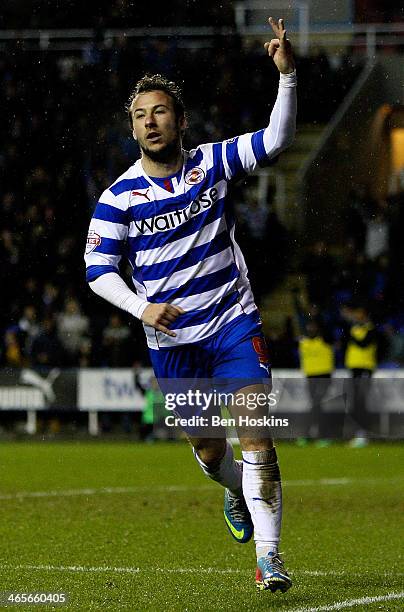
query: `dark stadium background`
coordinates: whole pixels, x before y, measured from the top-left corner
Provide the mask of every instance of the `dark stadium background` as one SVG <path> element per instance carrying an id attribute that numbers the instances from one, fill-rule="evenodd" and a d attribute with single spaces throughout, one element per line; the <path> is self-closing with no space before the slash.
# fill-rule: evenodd
<path id="1" fill-rule="evenodd" d="M 334 609 L 403 611 L 402 500 L 404 361 L 404 99 L 404 12 L 399 0 L 275 0 L 249 10 L 250 2 L 195 0 L 162 2 L 57 0 L 0 0 L 0 610 L 11 593 L 67 593 L 67 610 L 101 611 L 316 612 Z M 298 74 L 298 128 L 295 142 L 272 167 L 235 186 L 233 199 L 238 219 L 237 237 L 245 254 L 271 352 L 275 384 L 283 384 L 291 427 L 283 440 L 275 435 L 283 482 L 282 555 L 295 585 L 286 594 L 256 593 L 253 543 L 241 546 L 230 540 L 223 519 L 223 490 L 202 475 L 188 443 L 155 424 L 165 405 L 151 376 L 142 325 L 92 294 L 85 282 L 83 254 L 88 225 L 97 197 L 139 154 L 129 132 L 124 105 L 136 81 L 145 71 L 161 72 L 183 84 L 190 125 L 185 146 L 222 139 L 266 126 L 279 79 L 261 44 L 271 35 L 265 21 L 271 12 L 273 17 L 284 17 L 296 54 Z M 378 332 L 378 369 L 372 380 L 372 439 L 352 446 L 348 430 L 337 433 L 340 440 L 298 438 L 298 431 L 311 425 L 307 381 L 299 364 L 298 349 L 302 328 L 316 321 L 333 343 L 337 366 L 324 415 L 335 430 L 349 424 L 345 406 L 344 353 L 356 307 L 367 307 Z M 143 410 L 145 391 L 153 396 L 153 410 Z M 37 605 L 23 605 L 24 612 L 39 610 Z"/>
<path id="2" fill-rule="evenodd" d="M 90 3 L 75 2 L 3 2 L 0 18 L 0 105 L 2 110 L 0 163 L 1 301 L 0 326 L 0 361 L 2 368 L 105 367 L 149 366 L 141 324 L 91 294 L 84 280 L 83 247 L 89 219 L 98 196 L 138 155 L 128 128 L 124 105 L 136 80 L 146 72 L 160 72 L 183 84 L 190 126 L 186 147 L 232 136 L 266 126 L 277 87 L 277 72 L 262 50 L 263 32 L 243 36 L 238 27 L 234 2 L 193 2 L 173 2 L 159 10 L 144 3 L 122 1 Z M 401 235 L 404 220 L 403 179 L 393 184 L 388 168 L 374 186 L 374 170 L 364 163 L 363 147 L 372 135 L 360 118 L 367 114 L 360 109 L 327 141 L 332 150 L 344 154 L 352 175 L 338 173 L 326 149 L 311 159 L 322 137 L 374 57 L 399 64 L 403 53 L 402 12 L 395 2 L 357 2 L 344 11 L 345 3 L 321 3 L 332 36 L 311 37 L 306 54 L 302 54 L 296 32 L 296 14 L 291 14 L 291 37 L 295 46 L 299 79 L 298 144 L 278 162 L 285 192 L 282 212 L 279 207 L 279 185 L 272 177 L 266 187 L 264 208 L 254 177 L 234 189 L 234 201 L 239 220 L 237 236 L 245 254 L 255 294 L 261 307 L 274 367 L 298 368 L 296 303 L 301 304 L 305 314 L 321 319 L 333 336 L 338 366 L 342 366 L 347 324 L 346 311 L 359 304 L 368 307 L 379 334 L 379 366 L 396 368 L 404 365 L 404 250 Z M 384 244 L 372 251 L 368 232 L 376 227 L 384 234 Z M 391 31 L 377 34 L 370 48 L 369 26 L 388 23 Z M 385 103 L 396 110 L 394 125 L 402 125 L 402 116 L 392 102 L 395 93 L 386 93 Z M 353 21 L 356 31 L 335 43 L 342 23 L 349 29 Z M 367 103 L 375 117 L 383 102 L 375 94 Z M 361 143 L 350 140 L 356 124 L 361 128 Z M 313 32 L 324 28 L 312 11 Z M 3 411 L 4 426 L 15 418 Z M 83 29 L 82 37 L 72 37 L 72 30 Z M 302 182 L 295 181 L 306 167 Z"/>

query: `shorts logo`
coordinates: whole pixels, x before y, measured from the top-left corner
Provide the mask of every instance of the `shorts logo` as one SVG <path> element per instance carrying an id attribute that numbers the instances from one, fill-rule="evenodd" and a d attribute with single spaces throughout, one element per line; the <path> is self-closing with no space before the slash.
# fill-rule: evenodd
<path id="1" fill-rule="evenodd" d="M 268 363 L 269 359 L 268 350 L 266 342 L 264 338 L 259 336 L 254 336 L 252 340 L 253 347 L 259 358 L 260 363 Z"/>
<path id="2" fill-rule="evenodd" d="M 259 361 L 259 365 L 269 373 L 269 360 L 268 349 L 265 338 L 258 336 L 254 336 L 252 339 L 252 344 L 255 351 L 258 356 Z"/>
<path id="3" fill-rule="evenodd" d="M 196 167 L 187 172 L 185 176 L 185 182 L 190 185 L 194 185 L 200 183 L 204 180 L 205 176 L 205 173 L 203 169 L 198 167 Z"/>
<path id="4" fill-rule="evenodd" d="M 85 249 L 86 254 L 88 254 L 101 244 L 102 241 L 100 235 L 98 234 L 93 230 L 89 230 L 87 237 L 86 246 L 86 251 Z"/>

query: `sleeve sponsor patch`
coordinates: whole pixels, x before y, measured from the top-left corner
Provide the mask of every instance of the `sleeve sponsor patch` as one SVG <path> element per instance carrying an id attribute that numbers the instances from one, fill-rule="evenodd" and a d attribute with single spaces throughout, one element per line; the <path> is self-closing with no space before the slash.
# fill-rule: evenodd
<path id="1" fill-rule="evenodd" d="M 88 254 L 93 251 L 96 247 L 100 245 L 102 240 L 101 239 L 100 235 L 98 234 L 93 230 L 89 230 L 87 237 L 85 254 Z"/>

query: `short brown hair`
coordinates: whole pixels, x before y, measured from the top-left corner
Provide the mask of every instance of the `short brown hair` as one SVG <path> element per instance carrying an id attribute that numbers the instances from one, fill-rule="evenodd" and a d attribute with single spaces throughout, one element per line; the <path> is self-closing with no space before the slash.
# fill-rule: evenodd
<path id="1" fill-rule="evenodd" d="M 154 91 L 162 91 L 169 95 L 173 100 L 175 113 L 177 118 L 185 117 L 185 109 L 183 101 L 181 88 L 174 82 L 169 80 L 161 74 L 146 74 L 136 83 L 135 87 L 130 96 L 125 108 L 128 113 L 128 116 L 131 129 L 133 129 L 133 120 L 131 112 L 132 103 L 138 94 Z"/>

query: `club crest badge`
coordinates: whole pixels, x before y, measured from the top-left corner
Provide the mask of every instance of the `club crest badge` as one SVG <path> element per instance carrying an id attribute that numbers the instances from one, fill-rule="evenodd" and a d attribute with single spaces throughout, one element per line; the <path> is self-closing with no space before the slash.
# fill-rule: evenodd
<path id="1" fill-rule="evenodd" d="M 86 246 L 86 254 L 88 254 L 94 250 L 95 248 L 101 244 L 101 238 L 99 234 L 98 234 L 93 230 L 89 230 L 87 237 Z"/>
<path id="2" fill-rule="evenodd" d="M 205 177 L 205 173 L 203 169 L 199 167 L 195 167 L 186 173 L 185 178 L 185 182 L 190 185 L 193 185 L 201 183 L 204 179 Z"/>

